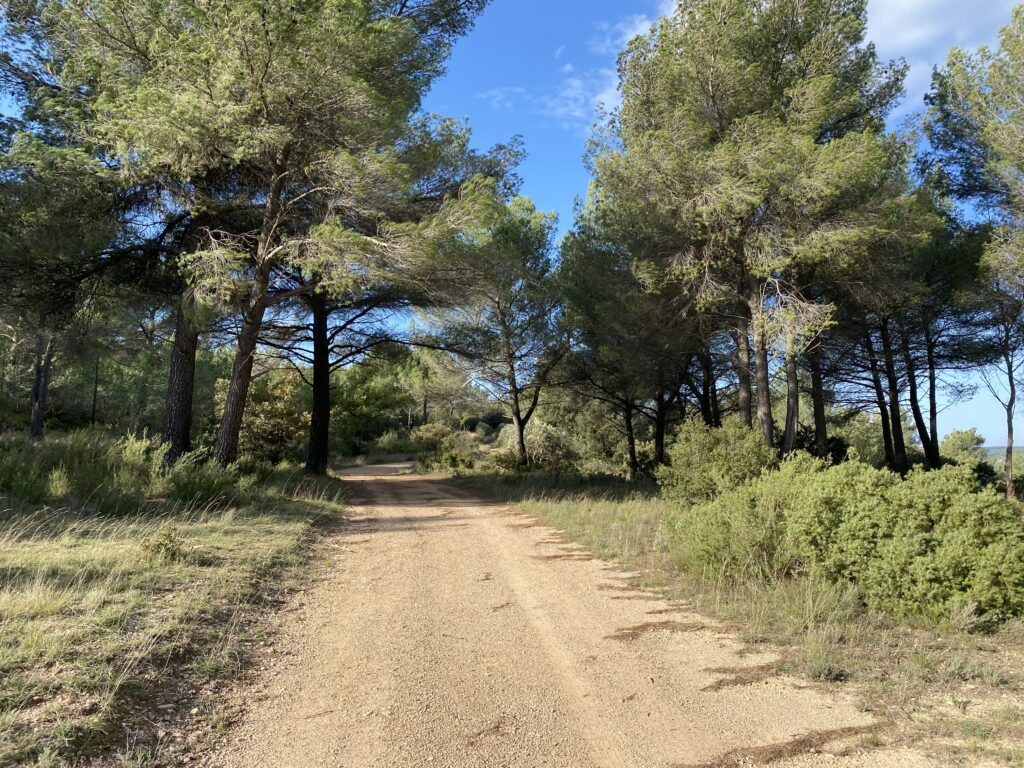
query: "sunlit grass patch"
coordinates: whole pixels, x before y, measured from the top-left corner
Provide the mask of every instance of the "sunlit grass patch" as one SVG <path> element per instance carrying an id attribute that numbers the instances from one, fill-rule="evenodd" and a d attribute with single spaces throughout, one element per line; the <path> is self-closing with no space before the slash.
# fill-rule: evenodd
<path id="1" fill-rule="evenodd" d="M 31 512 L 21 500 L 0 496 L 0 765 L 61 765 L 75 757 L 125 742 L 139 724 L 138 714 L 172 691 L 184 675 L 221 676 L 238 672 L 242 657 L 241 646 L 252 618 L 268 597 L 278 595 L 284 576 L 306 560 L 307 547 L 317 526 L 340 515 L 341 485 L 336 480 L 307 480 L 294 468 L 285 467 L 249 489 L 246 500 L 227 507 L 222 501 L 148 501 L 137 514 L 110 516 L 96 510 L 44 507 Z M 125 753 L 133 766 L 150 753 L 151 745 L 141 744 Z"/>
<path id="2" fill-rule="evenodd" d="M 751 645 L 770 644 L 779 652 L 778 667 L 823 683 L 852 683 L 863 707 L 889 719 L 899 727 L 890 731 L 920 740 L 934 739 L 938 749 L 993 758 L 1009 765 L 1023 765 L 1024 713 L 1024 621 L 1015 620 L 996 627 L 979 624 L 972 612 L 964 610 L 941 620 L 887 616 L 867 609 L 853 586 L 808 576 L 771 580 L 733 580 L 714 573 L 688 573 L 671 553 L 664 523 L 671 510 L 653 485 L 632 485 L 613 478 L 587 478 L 529 473 L 515 476 L 481 474 L 452 481 L 518 506 L 603 558 L 615 558 L 627 570 L 638 573 L 644 583 L 719 620 Z M 950 701 L 971 701 L 970 716 L 943 717 L 939 714 Z M 977 701 L 1009 701 L 998 707 L 976 707 Z"/>

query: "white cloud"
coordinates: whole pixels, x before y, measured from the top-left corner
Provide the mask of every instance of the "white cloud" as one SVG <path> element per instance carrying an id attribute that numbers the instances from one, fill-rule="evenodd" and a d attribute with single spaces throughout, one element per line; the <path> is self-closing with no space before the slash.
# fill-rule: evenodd
<path id="1" fill-rule="evenodd" d="M 527 89 L 519 86 L 501 86 L 478 94 L 478 98 L 486 100 L 490 105 L 492 109 L 499 110 L 508 110 L 521 105 L 529 100 L 529 95 Z"/>
<path id="2" fill-rule="evenodd" d="M 923 97 L 930 85 L 932 68 L 944 64 L 951 46 L 975 48 L 983 44 L 992 44 L 997 40 L 999 29 L 1009 21 L 1012 9 L 1020 0 L 985 0 L 981 2 L 970 2 L 963 0 L 869 0 L 867 38 L 876 44 L 880 56 L 883 60 L 904 58 L 911 67 L 906 83 L 907 97 L 894 117 L 900 117 L 923 108 Z"/>
<path id="3" fill-rule="evenodd" d="M 568 130 L 587 132 L 593 124 L 600 109 L 609 110 L 617 108 L 621 101 L 617 85 L 617 75 L 613 69 L 601 68 L 573 75 L 563 78 L 553 92 L 541 98 L 539 102 L 539 112 L 556 120 L 561 127 Z"/>
<path id="4" fill-rule="evenodd" d="M 597 34 L 588 41 L 588 46 L 592 52 L 601 55 L 617 55 L 636 36 L 647 33 L 655 21 L 647 14 L 630 14 L 614 22 L 603 21 L 596 24 Z"/>
<path id="5" fill-rule="evenodd" d="M 944 60 L 949 46 L 954 45 L 973 47 L 996 39 L 999 28 L 1010 21 L 1011 10 L 1018 0 L 986 0 L 982 2 L 966 2 L 962 0 L 869 0 L 868 38 L 874 41 L 883 55 L 911 58 L 936 58 Z"/>
<path id="6" fill-rule="evenodd" d="M 560 78 L 547 91 L 531 92 L 519 86 L 503 86 L 478 94 L 496 110 L 522 110 L 548 117 L 564 129 L 586 135 L 600 113 L 613 111 L 621 105 L 621 95 L 618 88 L 618 77 L 613 60 L 633 37 L 649 32 L 657 17 L 674 13 L 678 0 L 649 0 L 650 13 L 630 13 L 615 21 L 603 21 L 596 25 L 597 35 L 588 42 L 589 51 L 604 62 L 581 68 L 569 60 L 556 68 Z M 560 45 L 554 52 L 554 59 L 561 60 L 567 50 L 567 45 Z"/>

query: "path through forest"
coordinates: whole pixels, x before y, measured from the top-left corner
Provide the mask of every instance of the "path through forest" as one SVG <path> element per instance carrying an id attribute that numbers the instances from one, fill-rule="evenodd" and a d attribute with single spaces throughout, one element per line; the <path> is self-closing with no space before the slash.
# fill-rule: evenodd
<path id="1" fill-rule="evenodd" d="M 394 465 L 350 471 L 351 521 L 330 541 L 326 574 L 282 612 L 274 662 L 250 690 L 238 692 L 246 706 L 223 751 L 203 764 L 236 768 L 356 768 L 487 767 L 637 768 L 757 765 L 919 768 L 933 763 L 907 750 L 867 750 L 861 746 L 877 725 L 851 702 L 770 670 L 770 656 L 742 653 L 742 644 L 710 621 L 633 587 L 627 574 L 595 560 L 515 508 L 488 501 Z"/>

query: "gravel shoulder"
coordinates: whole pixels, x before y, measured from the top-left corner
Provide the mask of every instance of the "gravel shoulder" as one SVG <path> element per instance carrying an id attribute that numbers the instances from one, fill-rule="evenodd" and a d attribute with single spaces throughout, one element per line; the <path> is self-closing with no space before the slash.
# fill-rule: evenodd
<path id="1" fill-rule="evenodd" d="M 445 767 L 700 768 L 741 765 L 858 768 L 923 768 L 939 764 L 905 749 L 869 749 L 884 729 L 847 698 L 771 672 L 771 655 L 749 653 L 727 630 L 704 617 L 634 587 L 629 575 L 595 559 L 521 511 L 446 485 L 442 480 L 407 474 L 404 464 L 350 470 L 351 521 L 327 543 L 328 566 L 317 582 L 282 612 L 274 642 L 277 661 L 236 695 L 244 713 L 228 733 L 222 750 L 201 762 L 219 768 L 396 768 Z"/>

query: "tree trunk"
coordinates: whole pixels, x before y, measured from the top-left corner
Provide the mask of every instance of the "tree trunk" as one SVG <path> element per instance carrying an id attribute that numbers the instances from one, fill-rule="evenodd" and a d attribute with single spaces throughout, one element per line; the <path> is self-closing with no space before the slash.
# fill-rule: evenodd
<path id="1" fill-rule="evenodd" d="M 663 392 L 657 395 L 654 429 L 654 462 L 658 465 L 665 465 L 666 443 L 666 436 L 668 425 L 668 415 L 675 398 L 673 395 L 666 396 Z"/>
<path id="2" fill-rule="evenodd" d="M 1004 478 L 1006 485 L 1006 494 L 1008 499 L 1016 499 L 1017 495 L 1014 483 L 1014 423 L 1016 394 L 1015 367 L 1012 356 L 1012 352 L 1009 347 L 1005 347 L 1003 353 L 1007 373 L 1008 385 L 1008 397 L 1005 404 L 1007 427 L 1007 443 L 1004 462 Z"/>
<path id="3" fill-rule="evenodd" d="M 930 434 L 921 409 L 915 364 L 909 343 L 908 333 L 904 322 L 901 318 L 897 323 L 900 338 L 902 354 L 906 370 L 911 408 L 916 427 L 925 453 L 928 466 L 933 469 L 941 467 L 941 460 L 939 456 L 938 444 L 934 436 Z"/>
<path id="4" fill-rule="evenodd" d="M 758 321 L 753 323 L 754 331 L 754 346 L 758 421 L 766 444 L 770 447 L 775 445 L 775 430 L 772 412 L 771 392 L 770 388 L 771 384 L 768 357 L 768 353 L 764 329 Z"/>
<path id="5" fill-rule="evenodd" d="M 244 315 L 224 409 L 214 451 L 214 458 L 220 466 L 225 467 L 237 460 L 240 434 L 251 381 L 260 332 L 265 311 L 265 294 L 268 287 L 268 280 L 266 274 L 258 273 L 249 308 Z"/>
<path id="6" fill-rule="evenodd" d="M 783 455 L 788 455 L 795 451 L 796 447 L 799 427 L 799 405 L 800 395 L 798 366 L 794 345 L 791 341 L 787 346 L 785 369 L 787 385 L 787 400 L 785 429 L 782 448 Z"/>
<path id="7" fill-rule="evenodd" d="M 941 464 L 941 455 L 939 449 L 938 414 L 936 344 L 931 331 L 930 322 L 926 315 L 924 319 L 924 330 L 926 349 L 928 372 L 929 396 L 929 428 L 936 446 L 936 453 Z"/>
<path id="8" fill-rule="evenodd" d="M 30 410 L 30 423 L 29 427 L 31 437 L 38 439 L 43 437 L 47 404 L 54 352 L 54 340 L 52 334 L 48 334 L 40 329 L 36 335 L 36 347 L 33 384 L 31 392 Z"/>
<path id="9" fill-rule="evenodd" d="M 633 405 L 629 404 L 625 407 L 624 416 L 627 442 L 628 458 L 628 478 L 629 482 L 634 482 L 638 479 L 639 473 L 639 465 L 637 453 L 633 414 Z"/>
<path id="10" fill-rule="evenodd" d="M 518 403 L 518 395 L 513 396 L 514 401 L 512 411 L 513 426 L 515 431 L 515 450 L 518 463 L 522 466 L 526 465 L 528 460 L 525 439 L 525 431 L 526 425 L 522 418 Z"/>
<path id="11" fill-rule="evenodd" d="M 95 426 L 97 419 L 98 391 L 99 378 L 100 360 L 98 354 L 94 362 L 94 379 L 92 393 L 90 413 L 90 425 Z"/>
<path id="12" fill-rule="evenodd" d="M 737 313 L 735 334 L 736 352 L 736 367 L 738 379 L 738 410 L 743 424 L 749 428 L 753 428 L 752 401 L 752 387 L 751 372 L 752 366 L 750 340 L 750 319 L 749 308 L 742 299 L 737 305 Z"/>
<path id="13" fill-rule="evenodd" d="M 821 367 L 821 355 L 819 347 L 816 342 L 809 351 L 808 356 L 811 373 L 811 384 L 815 434 L 815 453 L 819 458 L 826 459 L 830 457 L 826 416 L 826 409 L 823 378 Z"/>
<path id="14" fill-rule="evenodd" d="M 709 425 L 716 428 L 721 426 L 721 413 L 716 380 L 714 370 L 713 361 L 710 352 L 705 352 L 700 355 L 700 359 L 703 375 L 705 396 L 708 402 L 709 408 Z"/>
<path id="15" fill-rule="evenodd" d="M 330 378 L 331 363 L 330 359 L 329 320 L 330 312 L 323 297 L 313 293 L 306 301 L 312 313 L 313 346 L 312 405 L 306 472 L 316 475 L 325 475 L 329 464 L 331 407 Z"/>
<path id="16" fill-rule="evenodd" d="M 191 449 L 191 435 L 194 389 L 199 333 L 191 319 L 192 301 L 190 297 L 183 297 L 177 313 L 174 342 L 172 349 L 165 407 L 163 439 L 167 446 L 163 459 L 164 466 L 172 466 Z"/>
<path id="17" fill-rule="evenodd" d="M 869 331 L 865 331 L 864 339 L 875 392 L 876 402 L 879 412 L 882 427 L 884 448 L 887 466 L 896 472 L 896 462 L 889 411 L 881 378 L 877 355 L 873 345 Z"/>
<path id="18" fill-rule="evenodd" d="M 883 318 L 881 322 L 881 334 L 888 392 L 895 470 L 901 474 L 906 474 L 909 470 L 909 463 L 907 455 L 902 419 L 902 411 L 899 395 L 898 377 L 896 372 L 893 346 L 887 318 Z"/>

